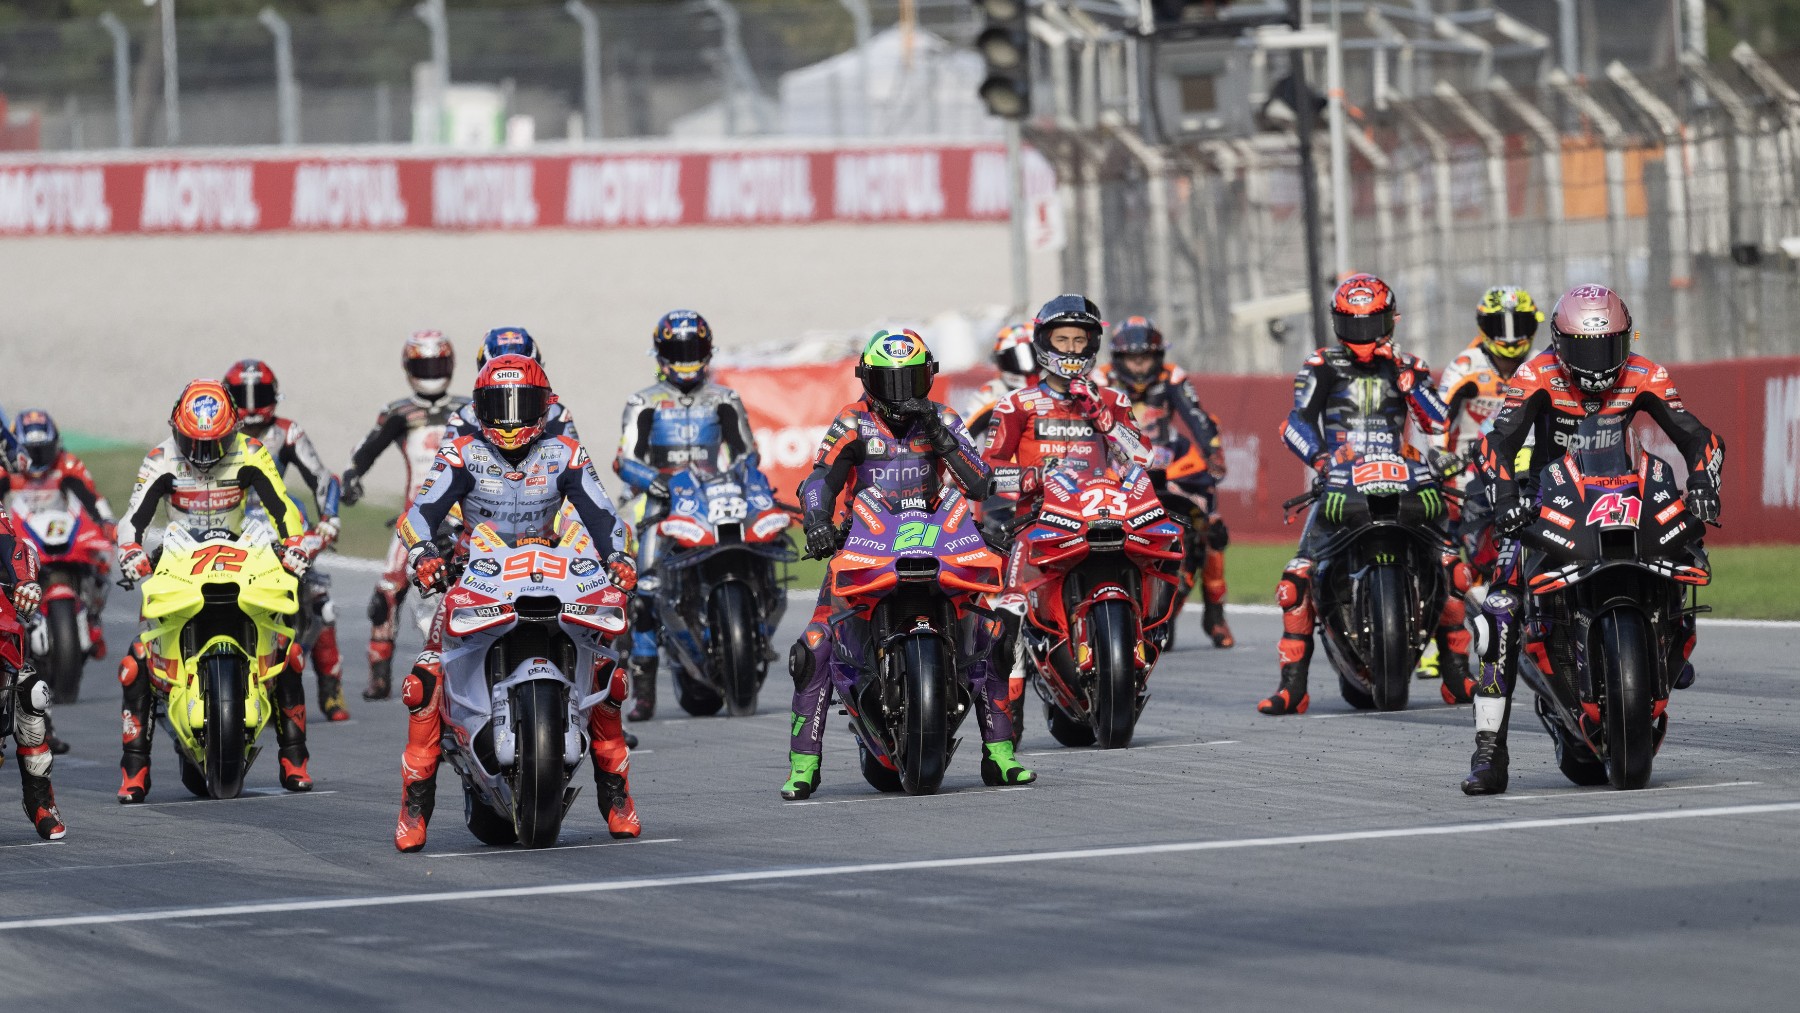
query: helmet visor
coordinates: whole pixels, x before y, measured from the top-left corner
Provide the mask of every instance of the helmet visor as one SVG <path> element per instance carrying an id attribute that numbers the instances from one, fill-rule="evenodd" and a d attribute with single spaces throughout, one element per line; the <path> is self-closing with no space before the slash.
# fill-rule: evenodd
<path id="1" fill-rule="evenodd" d="M 995 357 L 997 368 L 1002 372 L 1024 376 L 1037 372 L 1036 358 L 1029 345 L 1017 344 L 1002 350 Z"/>
<path id="2" fill-rule="evenodd" d="M 441 357 L 411 358 L 405 359 L 405 367 L 408 375 L 415 379 L 424 380 L 447 380 L 452 377 L 454 370 L 454 360 L 446 356 Z"/>
<path id="3" fill-rule="evenodd" d="M 1478 325 L 1486 337 L 1502 344 L 1517 342 L 1528 343 L 1535 334 L 1538 324 L 1538 313 L 1523 311 L 1513 311 L 1478 315 Z"/>
<path id="4" fill-rule="evenodd" d="M 680 331 L 667 336 L 660 336 L 656 339 L 655 346 L 656 355 L 667 362 L 687 364 L 700 362 L 709 358 L 712 350 L 712 344 L 710 338 L 695 331 Z"/>
<path id="5" fill-rule="evenodd" d="M 546 388 L 534 386 L 495 386 L 476 389 L 473 399 L 477 417 L 485 427 L 496 429 L 515 429 L 538 424 L 546 413 L 549 402 L 549 392 Z"/>
<path id="6" fill-rule="evenodd" d="M 223 441 L 215 439 L 197 439 L 177 432 L 176 442 L 183 455 L 190 464 L 204 471 L 209 470 L 220 462 L 223 455 Z"/>
<path id="7" fill-rule="evenodd" d="M 240 412 L 247 414 L 263 414 L 274 408 L 276 400 L 276 390 L 275 385 L 268 383 L 230 385 L 228 389 Z"/>
<path id="8" fill-rule="evenodd" d="M 873 398 L 891 404 L 895 404 L 916 398 L 924 398 L 929 395 L 932 384 L 932 372 L 928 363 L 896 367 L 877 367 L 865 365 L 862 369 L 865 390 Z"/>
<path id="9" fill-rule="evenodd" d="M 1614 379 L 1628 357 L 1631 341 L 1631 331 L 1621 331 L 1602 335 L 1572 335 L 1559 333 L 1555 335 L 1555 346 L 1558 358 L 1563 365 L 1580 378 L 1609 381 Z"/>
<path id="10" fill-rule="evenodd" d="M 1338 339 L 1347 344 L 1360 345 L 1373 344 L 1391 335 L 1394 327 L 1394 314 L 1392 310 L 1365 316 L 1355 316 L 1333 313 L 1334 331 Z"/>
<path id="11" fill-rule="evenodd" d="M 59 447 L 54 440 L 46 439 L 27 440 L 23 446 L 28 468 L 34 472 L 44 472 L 53 466 L 58 456 Z"/>

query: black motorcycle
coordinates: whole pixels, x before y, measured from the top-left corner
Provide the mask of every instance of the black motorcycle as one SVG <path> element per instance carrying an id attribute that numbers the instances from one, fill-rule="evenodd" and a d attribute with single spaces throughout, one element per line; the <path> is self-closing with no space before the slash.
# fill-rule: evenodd
<path id="1" fill-rule="evenodd" d="M 1710 582 L 1710 573 L 1699 543 L 1705 526 L 1687 510 L 1669 464 L 1638 449 L 1623 415 L 1595 415 L 1583 420 L 1564 457 L 1545 468 L 1538 483 L 1538 516 L 1519 536 L 1528 549 L 1525 640 L 1519 671 L 1536 692 L 1536 712 L 1555 744 L 1559 768 L 1575 785 L 1643 788 L 1668 727 L 1667 702 L 1682 664 L 1687 618 L 1709 609 L 1693 604 L 1693 588 Z"/>
<path id="2" fill-rule="evenodd" d="M 1283 505 L 1289 510 L 1313 504 L 1325 541 L 1315 560 L 1311 594 L 1325 650 L 1338 676 L 1342 697 L 1357 709 L 1401 710 L 1407 705 L 1415 665 L 1433 636 L 1449 590 L 1442 563 L 1448 502 L 1457 494 L 1442 487 L 1432 468 L 1423 461 L 1380 450 L 1366 450 L 1334 464 L 1320 485 Z"/>

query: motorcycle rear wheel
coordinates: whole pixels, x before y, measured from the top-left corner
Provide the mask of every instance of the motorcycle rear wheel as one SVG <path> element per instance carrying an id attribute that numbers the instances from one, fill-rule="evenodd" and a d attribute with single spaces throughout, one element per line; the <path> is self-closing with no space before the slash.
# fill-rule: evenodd
<path id="1" fill-rule="evenodd" d="M 471 834 L 483 844 L 497 846 L 511 845 L 518 842 L 517 830 L 511 821 L 481 800 L 465 782 L 463 786 L 465 805 L 465 823 Z"/>
<path id="2" fill-rule="evenodd" d="M 565 686 L 549 680 L 536 680 L 515 687 L 513 703 L 517 749 L 514 776 L 514 823 L 519 843 L 528 849 L 553 846 L 560 832 L 566 776 L 563 761 L 564 733 L 568 709 Z"/>
<path id="3" fill-rule="evenodd" d="M 714 588 L 707 603 L 711 642 L 711 654 L 717 665 L 714 675 L 725 690 L 724 703 L 732 716 L 753 716 L 756 712 L 761 679 L 758 665 L 760 654 L 754 633 L 757 621 L 754 599 L 746 585 L 733 581 L 727 581 Z"/>
<path id="4" fill-rule="evenodd" d="M 677 660 L 672 665 L 677 702 L 687 714 L 697 717 L 708 717 L 717 714 L 725 705 L 725 699 L 710 688 L 692 678 Z"/>
<path id="5" fill-rule="evenodd" d="M 1631 608 L 1621 608 L 1602 614 L 1595 624 L 1598 651 L 1590 650 L 1588 657 L 1597 660 L 1606 696 L 1603 715 L 1608 757 L 1606 763 L 1610 783 L 1619 790 L 1636 790 L 1649 782 L 1657 744 L 1656 723 L 1652 717 L 1654 685 L 1654 660 L 1648 628 L 1642 615 Z"/>
<path id="6" fill-rule="evenodd" d="M 205 760 L 205 780 L 208 796 L 217 799 L 237 798 L 241 793 L 247 772 L 245 706 L 246 660 L 234 651 L 206 656 L 199 661 L 198 675 L 204 696 L 205 722 L 202 732 Z"/>
<path id="7" fill-rule="evenodd" d="M 881 763 L 874 754 L 859 742 L 860 766 L 861 772 L 868 783 L 877 790 L 886 793 L 897 793 L 904 790 L 899 773 Z"/>
<path id="8" fill-rule="evenodd" d="M 1051 735 L 1059 744 L 1073 748 L 1081 748 L 1094 745 L 1096 737 L 1093 725 L 1069 716 L 1053 703 L 1045 702 L 1048 729 Z"/>
<path id="9" fill-rule="evenodd" d="M 1535 699 L 1535 708 L 1541 722 L 1552 739 L 1559 769 L 1572 784 L 1585 787 L 1594 787 L 1607 784 L 1609 780 L 1606 764 L 1578 737 L 1566 730 L 1551 713 L 1548 705 L 1541 695 Z"/>

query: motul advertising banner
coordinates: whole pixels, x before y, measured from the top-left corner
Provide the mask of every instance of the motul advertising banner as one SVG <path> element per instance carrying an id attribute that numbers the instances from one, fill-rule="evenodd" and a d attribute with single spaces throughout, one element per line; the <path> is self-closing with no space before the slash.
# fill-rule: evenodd
<path id="1" fill-rule="evenodd" d="M 1679 364 L 1670 368 L 1687 407 L 1719 435 L 1727 447 L 1722 490 L 1724 528 L 1709 530 L 1708 542 L 1715 545 L 1800 542 L 1800 357 Z M 1235 538 L 1251 541 L 1297 541 L 1302 518 L 1285 525 L 1280 503 L 1307 488 L 1309 473 L 1280 442 L 1279 430 L 1292 404 L 1293 380 L 1284 376 L 1201 375 L 1191 377 L 1205 408 L 1219 419 L 1229 473 L 1220 486 L 1220 508 Z M 786 500 L 803 477 L 836 410 L 862 395 L 852 361 L 813 366 L 719 370 L 721 380 L 744 395 L 766 470 Z M 987 374 L 979 370 L 940 376 L 933 396 L 960 411 Z M 1645 415 L 1637 427 L 1648 449 L 1676 461 L 1678 456 Z"/>
<path id="2" fill-rule="evenodd" d="M 330 157 L 194 157 L 84 163 L 0 161 L 0 235 L 233 233 L 238 232 L 522 229 L 551 228 L 599 229 L 848 222 L 998 221 L 1008 216 L 1009 204 L 1005 152 L 1000 146 L 935 144 L 830 150 L 759 148 L 751 151 L 634 153 L 553 156 L 379 157 L 334 154 Z M 1031 175 L 1031 188 L 1054 192 L 1054 180 Z"/>

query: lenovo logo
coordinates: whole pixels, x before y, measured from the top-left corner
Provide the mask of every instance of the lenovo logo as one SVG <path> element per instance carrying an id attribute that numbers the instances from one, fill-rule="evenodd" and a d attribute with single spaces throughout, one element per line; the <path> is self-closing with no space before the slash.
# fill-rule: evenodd
<path id="1" fill-rule="evenodd" d="M 1092 424 L 1084 420 L 1040 418 L 1036 423 L 1036 434 L 1039 439 L 1071 441 L 1090 437 L 1096 434 Z"/>

